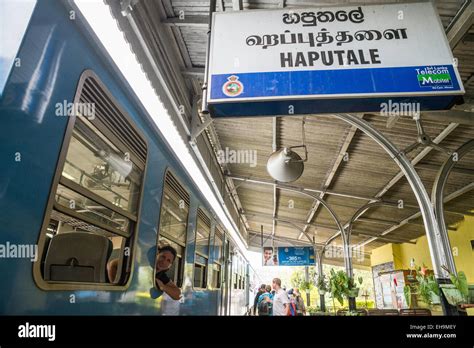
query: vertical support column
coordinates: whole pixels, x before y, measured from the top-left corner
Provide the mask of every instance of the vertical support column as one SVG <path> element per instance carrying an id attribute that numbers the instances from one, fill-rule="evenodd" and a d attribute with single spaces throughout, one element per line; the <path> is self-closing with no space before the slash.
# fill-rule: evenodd
<path id="1" fill-rule="evenodd" d="M 307 284 L 309 281 L 309 266 L 305 266 L 305 280 Z M 306 292 L 307 306 L 310 306 L 310 295 L 309 288 Z"/>
<path id="2" fill-rule="evenodd" d="M 456 273 L 456 268 L 454 260 L 444 217 L 444 202 L 443 195 L 444 189 L 451 171 L 457 162 L 461 160 L 462 157 L 474 148 L 474 140 L 470 140 L 454 151 L 452 156 L 450 156 L 440 168 L 434 181 L 431 198 L 433 203 L 436 217 L 439 227 L 439 236 L 445 257 L 445 265 L 452 273 Z M 441 293 L 441 304 L 443 308 L 443 312 L 448 315 L 459 315 L 458 309 L 448 303 L 443 293 Z M 437 278 L 438 284 L 450 283 L 449 279 L 445 279 Z"/>
<path id="3" fill-rule="evenodd" d="M 380 132 L 369 124 L 368 122 L 354 115 L 348 114 L 336 114 L 335 116 L 355 126 L 376 142 L 388 153 L 401 169 L 411 187 L 419 205 L 425 228 L 431 256 L 435 277 L 439 281 L 448 278 L 448 274 L 440 267 L 446 264 L 447 260 L 444 246 L 440 234 L 439 228 L 431 202 L 427 192 L 420 178 L 411 162 L 406 157 L 397 147 Z"/>
<path id="4" fill-rule="evenodd" d="M 319 254 L 317 253 L 316 248 L 314 248 L 315 256 L 318 262 L 318 277 L 324 276 L 323 275 L 323 269 L 322 262 L 324 251 L 324 247 Z M 320 293 L 320 309 L 322 312 L 326 312 L 325 299 L 325 295 Z"/>

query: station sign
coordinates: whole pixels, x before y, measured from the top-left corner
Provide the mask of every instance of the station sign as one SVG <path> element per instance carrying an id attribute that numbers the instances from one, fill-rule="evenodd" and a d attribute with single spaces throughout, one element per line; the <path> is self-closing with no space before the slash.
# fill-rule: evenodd
<path id="1" fill-rule="evenodd" d="M 349 112 L 380 112 L 382 103 L 419 103 L 420 111 L 449 109 L 465 92 L 440 19 L 432 2 L 358 6 L 320 7 L 299 9 L 257 10 L 213 13 L 209 69 L 208 104 L 212 117 L 305 114 Z"/>
<path id="2" fill-rule="evenodd" d="M 284 247 L 264 247 L 262 252 L 263 258 L 262 262 L 263 266 L 315 266 L 315 258 L 314 251 L 313 247 L 298 247 L 286 246 Z"/>

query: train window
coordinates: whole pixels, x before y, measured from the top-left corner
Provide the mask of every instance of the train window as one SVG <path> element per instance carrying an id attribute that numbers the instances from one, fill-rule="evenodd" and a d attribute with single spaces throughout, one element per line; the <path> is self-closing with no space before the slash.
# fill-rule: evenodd
<path id="1" fill-rule="evenodd" d="M 194 287 L 199 288 L 206 288 L 207 280 L 207 259 L 199 255 L 196 255 L 194 269 Z"/>
<path id="2" fill-rule="evenodd" d="M 200 208 L 198 208 L 197 221 L 196 231 L 195 238 L 195 243 L 196 247 L 194 269 L 194 287 L 201 288 L 207 288 L 207 278 L 209 251 L 209 247 L 211 227 L 211 221 L 207 214 Z"/>
<path id="3" fill-rule="evenodd" d="M 184 255 L 186 244 L 186 237 L 188 216 L 189 212 L 190 198 L 188 191 L 184 188 L 170 171 L 167 171 L 165 175 L 165 181 L 161 208 L 159 228 L 159 234 L 158 246 L 170 245 L 177 250 L 177 258 L 173 264 L 172 268 L 168 272 L 168 274 L 178 287 L 182 286 L 184 270 Z"/>
<path id="4" fill-rule="evenodd" d="M 86 72 L 81 78 L 75 102 L 94 104 L 95 117 L 88 119 L 78 113 L 70 119 L 56 175 L 44 225 L 39 243 L 40 251 L 39 266 L 35 266 L 35 279 L 46 281 L 46 285 L 41 283 L 44 289 L 72 288 L 61 284 L 70 283 L 88 283 L 94 288 L 103 283 L 118 286 L 125 285 L 130 277 L 133 245 L 138 220 L 139 206 L 146 160 L 146 142 L 130 122 L 128 118 L 98 79 L 90 72 Z M 37 276 L 39 271 L 42 279 Z"/>
<path id="5" fill-rule="evenodd" d="M 211 284 L 212 288 L 221 288 L 221 270 L 223 262 L 224 257 L 223 248 L 223 233 L 220 227 L 216 226 L 212 248 L 212 258 L 214 261 L 212 267 L 212 275 Z"/>

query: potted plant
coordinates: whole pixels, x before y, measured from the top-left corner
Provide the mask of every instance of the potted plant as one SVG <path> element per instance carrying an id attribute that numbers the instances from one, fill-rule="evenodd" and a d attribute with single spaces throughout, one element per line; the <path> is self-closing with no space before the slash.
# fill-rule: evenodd
<path id="1" fill-rule="evenodd" d="M 469 302 L 469 290 L 467 280 L 465 273 L 461 271 L 456 274 L 450 272 L 450 270 L 445 266 L 441 266 L 449 273 L 452 284 L 441 284 L 440 286 L 443 293 L 447 300 L 450 305 L 456 306 L 460 304 L 464 304 Z"/>
<path id="2" fill-rule="evenodd" d="M 351 297 L 357 297 L 359 293 L 359 288 L 355 284 L 354 279 L 350 277 L 343 271 L 334 272 L 334 269 L 331 269 L 329 283 L 329 288 L 333 298 L 337 299 L 342 306 L 343 304 L 344 297 L 348 298 Z M 359 284 L 362 284 L 362 277 L 359 277 L 358 280 Z"/>
<path id="3" fill-rule="evenodd" d="M 361 288 L 356 286 L 354 280 L 352 279 L 350 279 L 349 286 L 347 293 L 348 298 L 349 297 L 353 297 L 355 298 L 359 296 L 360 289 Z M 362 285 L 363 279 L 362 277 L 359 277 L 358 280 L 359 285 Z"/>
<path id="4" fill-rule="evenodd" d="M 345 272 L 341 271 L 336 272 L 332 268 L 330 272 L 329 285 L 330 291 L 333 298 L 337 299 L 340 304 L 343 305 L 344 296 L 347 290 L 348 284 L 348 278 Z"/>
<path id="5" fill-rule="evenodd" d="M 317 284 L 318 291 L 320 295 L 325 295 L 325 294 L 328 290 L 328 286 L 324 274 L 323 274 L 318 277 Z"/>
<path id="6" fill-rule="evenodd" d="M 412 308 L 412 290 L 410 286 L 409 285 L 405 285 L 404 288 L 404 294 L 405 298 L 408 308 Z"/>
<path id="7" fill-rule="evenodd" d="M 418 283 L 417 287 L 417 291 L 423 302 L 424 302 L 430 306 L 434 304 L 440 304 L 440 290 L 436 280 L 433 274 L 428 274 L 428 270 L 423 264 L 423 267 L 419 267 L 415 276 Z"/>

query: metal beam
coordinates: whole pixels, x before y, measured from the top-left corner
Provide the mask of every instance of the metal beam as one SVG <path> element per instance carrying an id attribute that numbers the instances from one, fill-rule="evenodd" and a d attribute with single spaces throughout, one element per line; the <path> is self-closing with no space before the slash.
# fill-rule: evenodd
<path id="1" fill-rule="evenodd" d="M 466 111 L 460 109 L 467 106 L 463 105 L 464 106 L 457 106 L 458 110 L 454 109 L 447 111 L 438 111 L 421 112 L 421 119 L 424 120 L 442 122 L 449 122 L 461 124 L 466 125 L 474 125 L 474 112 Z"/>
<path id="2" fill-rule="evenodd" d="M 329 188 L 344 157 L 347 152 L 349 146 L 357 131 L 357 127 L 351 126 L 345 136 L 342 144 L 335 159 L 331 170 L 327 173 L 326 178 L 323 184 L 323 192 L 320 193 L 319 198 L 324 199 L 325 193 L 324 191 Z M 303 230 L 304 232 L 308 228 L 308 224 L 312 221 L 317 212 L 320 205 L 320 201 L 315 201 L 314 205 L 309 212 L 306 219 L 306 224 Z M 301 233 L 298 239 L 302 239 L 303 233 Z"/>
<path id="3" fill-rule="evenodd" d="M 400 243 L 415 244 L 417 243 L 407 239 L 398 239 L 391 237 L 381 237 L 375 234 L 373 234 L 365 232 L 359 232 L 356 230 L 354 230 L 353 233 L 355 235 L 363 236 L 368 237 L 378 237 L 380 240 L 392 243 Z"/>
<path id="4" fill-rule="evenodd" d="M 376 198 L 369 196 L 364 196 L 356 195 L 348 193 L 341 193 L 329 190 L 322 191 L 324 190 L 313 189 L 292 185 L 277 183 L 279 188 L 284 188 L 293 189 L 299 191 L 303 190 L 307 192 L 320 193 L 324 193 L 328 195 L 332 195 L 336 196 L 349 198 L 367 201 L 369 200 L 373 200 Z M 267 179 L 255 178 L 236 175 L 227 175 L 229 178 L 250 183 L 266 185 L 274 185 L 275 182 Z"/>
<path id="5" fill-rule="evenodd" d="M 190 68 L 182 69 L 181 72 L 183 75 L 191 77 L 203 78 L 204 76 L 204 68 L 198 68 L 192 67 L 194 68 Z"/>
<path id="6" fill-rule="evenodd" d="M 225 176 L 231 179 L 245 182 L 253 184 L 269 185 L 273 185 L 276 182 L 265 179 L 260 179 L 255 178 L 236 175 L 230 175 L 228 174 Z M 383 201 L 380 199 L 376 199 L 375 197 L 365 196 L 361 196 L 343 193 L 336 192 L 328 190 L 324 192 L 328 195 L 331 195 L 361 200 L 368 201 Z M 312 189 L 302 187 L 293 185 L 281 184 L 277 184 L 279 188 L 287 188 L 292 189 L 296 191 L 302 191 L 319 193 L 323 192 L 322 190 Z M 384 200 L 384 202 L 388 203 L 387 207 L 397 208 L 397 199 L 393 197 L 392 201 Z M 406 208 L 419 209 L 419 206 L 415 204 L 411 204 L 404 202 L 404 207 Z M 465 213 L 458 212 L 449 210 L 445 210 L 445 214 L 446 213 L 465 216 Z"/>
<path id="7" fill-rule="evenodd" d="M 204 29 L 208 27 L 209 21 L 209 16 L 184 16 L 182 17 L 173 17 L 162 20 L 162 22 L 161 23 L 167 26 L 180 26 L 197 27 L 202 28 Z"/>
<path id="8" fill-rule="evenodd" d="M 232 1 L 233 7 L 233 11 L 239 11 L 243 10 L 243 0 L 234 0 Z"/>
<path id="9" fill-rule="evenodd" d="M 400 171 L 375 195 L 376 198 L 380 198 L 404 176 L 403 171 Z M 457 123 L 451 123 L 432 141 L 437 144 L 438 144 L 448 136 L 459 124 Z M 423 159 L 426 155 L 430 153 L 432 149 L 431 147 L 425 147 L 417 156 L 411 160 L 411 164 L 414 166 Z"/>
<path id="10" fill-rule="evenodd" d="M 245 210 L 245 215 L 249 217 L 254 216 L 258 216 L 264 218 L 270 219 L 274 219 L 272 215 L 273 214 L 269 214 L 258 212 L 253 211 Z M 309 225 L 314 228 L 318 228 L 327 229 L 333 231 L 338 229 L 333 225 L 325 224 L 315 224 L 313 223 Z M 289 218 L 275 218 L 276 221 L 285 222 L 283 221 L 288 221 L 293 223 L 305 225 L 305 220 L 301 220 Z"/>
<path id="11" fill-rule="evenodd" d="M 372 218 L 366 218 L 360 217 L 354 222 L 360 222 L 365 223 L 376 224 L 389 225 L 393 225 L 398 224 L 398 221 L 391 220 L 387 220 Z"/>
<path id="12" fill-rule="evenodd" d="M 408 223 L 412 220 L 420 216 L 422 212 L 416 212 L 403 220 L 398 224 L 387 229 L 379 235 L 384 236 L 403 226 Z M 474 187 L 474 182 L 473 182 L 454 192 L 444 198 L 444 203 L 446 203 L 473 189 Z M 373 237 L 363 242 L 358 244 L 357 247 L 366 245 L 379 238 L 377 237 Z"/>
<path id="13" fill-rule="evenodd" d="M 451 250 L 449 237 L 447 232 L 443 209 L 444 209 L 444 202 L 443 195 L 444 189 L 449 177 L 449 174 L 461 158 L 474 149 L 474 139 L 467 142 L 454 151 L 457 155 L 456 162 L 453 157 L 448 158 L 440 169 L 435 179 L 432 191 L 432 200 L 438 223 L 440 227 L 440 233 L 439 237 L 441 241 L 441 245 L 446 249 L 445 252 L 446 257 L 445 264 L 451 272 L 456 273 L 456 268 Z M 455 195 L 447 195 L 453 199 L 462 194 L 463 188 Z M 469 190 L 469 184 L 464 189 Z M 470 186 L 474 185 L 472 182 Z"/>
<path id="14" fill-rule="evenodd" d="M 451 48 L 453 49 L 459 42 L 462 38 L 468 31 L 474 23 L 474 3 L 470 0 L 466 0 L 458 11 L 453 19 L 449 24 L 446 30 L 446 35 Z"/>
<path id="15" fill-rule="evenodd" d="M 417 164 L 416 167 L 417 169 L 421 169 L 425 170 L 434 171 L 438 172 L 439 171 L 441 167 L 437 165 L 429 164 Z M 465 168 L 459 168 L 456 167 L 452 168 L 451 172 L 460 174 L 469 175 L 474 175 L 474 171 L 473 169 Z"/>
<path id="16" fill-rule="evenodd" d="M 225 5 L 224 0 L 218 0 L 217 2 L 217 6 L 216 10 L 220 12 L 224 12 L 225 10 Z"/>
<path id="17" fill-rule="evenodd" d="M 316 243 L 318 242 L 313 243 L 308 241 L 303 240 L 299 240 L 295 238 L 291 238 L 279 236 L 275 237 L 273 237 L 275 241 L 280 241 L 285 242 L 289 241 L 296 244 L 300 244 L 302 246 L 315 246 L 322 247 L 326 244 L 324 243 Z M 249 230 L 249 234 L 252 235 L 252 239 L 255 240 L 259 235 L 260 237 L 260 232 L 258 232 L 254 230 Z M 366 255 L 370 255 L 372 253 L 368 251 L 358 251 L 358 253 L 361 253 Z M 337 249 L 343 249 L 342 246 L 336 245 L 332 246 Z M 266 234 L 264 235 L 267 239 L 271 238 L 271 234 Z M 257 247 L 260 247 L 259 243 Z"/>
<path id="18" fill-rule="evenodd" d="M 423 227 L 424 229 L 424 224 L 422 223 L 409 222 L 406 224 L 420 227 Z M 451 231 L 457 231 L 457 227 L 448 227 L 447 229 Z"/>

